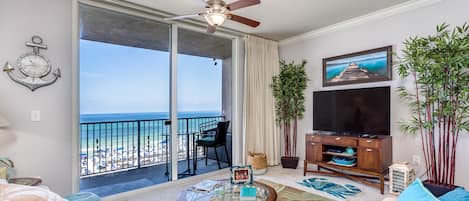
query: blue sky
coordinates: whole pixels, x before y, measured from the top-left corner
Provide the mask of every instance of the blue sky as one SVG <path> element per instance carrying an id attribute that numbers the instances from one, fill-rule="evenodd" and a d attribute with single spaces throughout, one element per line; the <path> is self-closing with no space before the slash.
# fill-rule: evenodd
<path id="1" fill-rule="evenodd" d="M 117 45 L 91 41 L 80 40 L 80 114 L 112 113 L 169 112 L 169 53 L 165 52 Z M 221 85 L 222 73 L 221 60 L 217 60 L 218 65 L 214 66 L 213 58 L 208 58 L 185 55 L 178 55 L 178 111 L 221 111 Z"/>

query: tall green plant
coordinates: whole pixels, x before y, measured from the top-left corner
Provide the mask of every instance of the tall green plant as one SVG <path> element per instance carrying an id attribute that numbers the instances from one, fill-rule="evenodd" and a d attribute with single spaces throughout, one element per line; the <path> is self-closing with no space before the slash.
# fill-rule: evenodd
<path id="1" fill-rule="evenodd" d="M 296 156 L 297 134 L 298 119 L 302 119 L 305 110 L 304 101 L 305 103 L 304 91 L 307 87 L 308 78 L 305 70 L 306 60 L 299 64 L 292 62 L 287 64 L 283 59 L 280 63 L 280 71 L 279 75 L 273 77 L 273 82 L 271 86 L 273 90 L 273 95 L 276 101 L 276 122 L 280 125 L 285 139 L 284 148 L 284 156 Z M 293 133 L 292 130 L 291 123 L 293 123 Z"/>
<path id="2" fill-rule="evenodd" d="M 469 28 L 466 24 L 448 31 L 448 24 L 437 25 L 437 34 L 426 37 L 411 37 L 404 42 L 403 57 L 398 65 L 398 74 L 402 77 L 411 77 L 413 82 L 412 90 L 408 90 L 404 87 L 400 87 L 398 91 L 401 97 L 408 101 L 413 113 L 411 120 L 401 122 L 400 129 L 408 133 L 418 133 L 421 138 L 428 179 L 432 180 L 438 183 L 454 185 L 457 143 L 461 132 L 469 131 L 469 60 Z"/>

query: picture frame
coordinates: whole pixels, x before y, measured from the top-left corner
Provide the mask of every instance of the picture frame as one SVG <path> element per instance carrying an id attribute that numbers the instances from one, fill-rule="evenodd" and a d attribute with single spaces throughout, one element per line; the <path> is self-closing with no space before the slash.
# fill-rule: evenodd
<path id="1" fill-rule="evenodd" d="M 392 80 L 392 45 L 378 48 L 361 51 L 343 55 L 326 58 L 323 59 L 323 87 L 342 85 L 375 82 Z"/>
<path id="2" fill-rule="evenodd" d="M 253 184 L 253 178 L 252 169 L 251 165 L 248 165 L 244 166 L 235 166 L 231 167 L 231 173 L 230 180 L 232 184 Z"/>

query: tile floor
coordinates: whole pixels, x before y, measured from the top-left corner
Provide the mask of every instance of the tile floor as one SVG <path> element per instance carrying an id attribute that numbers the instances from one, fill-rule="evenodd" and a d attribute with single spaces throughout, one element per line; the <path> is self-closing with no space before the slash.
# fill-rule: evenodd
<path id="1" fill-rule="evenodd" d="M 141 188 L 168 182 L 168 176 L 165 174 L 166 170 L 166 164 L 161 164 L 132 170 L 84 178 L 80 180 L 80 187 L 82 192 L 92 192 L 102 197 L 108 196 Z M 205 159 L 199 159 L 197 167 L 197 175 L 219 170 L 216 160 L 208 159 L 208 165 L 205 165 Z M 187 167 L 187 161 L 179 161 L 178 168 L 179 166 L 179 173 L 186 173 Z M 221 162 L 221 167 L 225 168 L 229 167 L 228 163 Z M 186 178 L 192 176 L 180 175 L 179 178 Z M 192 160 L 188 163 L 192 169 Z"/>

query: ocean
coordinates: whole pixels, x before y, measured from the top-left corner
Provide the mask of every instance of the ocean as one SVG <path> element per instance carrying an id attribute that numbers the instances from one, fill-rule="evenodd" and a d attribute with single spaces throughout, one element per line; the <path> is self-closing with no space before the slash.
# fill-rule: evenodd
<path id="1" fill-rule="evenodd" d="M 82 114 L 80 117 L 81 127 L 81 149 L 83 154 L 88 154 L 89 151 L 112 149 L 117 149 L 121 150 L 136 146 L 139 140 L 145 146 L 153 146 L 160 143 L 167 143 L 170 131 L 170 127 L 163 123 L 169 118 L 169 113 L 158 112 L 152 113 L 126 113 L 104 114 Z M 181 142 L 187 140 L 186 135 L 199 132 L 202 124 L 209 124 L 213 127 L 217 121 L 223 120 L 221 112 L 199 111 L 194 112 L 182 112 L 178 113 L 178 132 Z"/>
<path id="2" fill-rule="evenodd" d="M 80 114 L 80 123 L 95 123 L 104 122 L 125 121 L 144 120 L 148 120 L 169 119 L 169 112 L 150 112 L 148 113 L 123 113 L 101 114 Z M 210 117 L 221 116 L 221 112 L 213 111 L 193 111 L 191 112 L 178 112 L 178 118 L 187 118 L 206 117 Z"/>
<path id="3" fill-rule="evenodd" d="M 353 62 L 360 66 L 359 67 L 367 70 L 370 72 L 378 74 L 384 76 L 387 74 L 387 58 L 385 57 L 377 57 L 379 58 L 375 58 L 359 61 L 358 61 Z M 332 79 L 338 75 L 348 67 L 351 62 L 347 62 L 349 63 L 344 63 L 331 65 L 327 65 L 326 72 L 326 77 L 327 81 Z"/>

